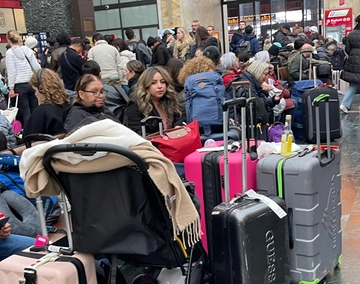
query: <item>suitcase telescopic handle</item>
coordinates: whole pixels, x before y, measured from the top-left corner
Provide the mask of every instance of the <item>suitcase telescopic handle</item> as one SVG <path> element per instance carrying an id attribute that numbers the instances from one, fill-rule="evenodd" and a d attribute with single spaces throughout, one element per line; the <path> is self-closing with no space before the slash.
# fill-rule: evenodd
<path id="1" fill-rule="evenodd" d="M 146 126 L 155 126 L 157 123 L 159 126 L 159 133 L 162 137 L 163 133 L 163 127 L 162 118 L 159 116 L 150 116 L 145 118 L 140 121 L 141 125 L 142 133 L 143 138 L 146 138 Z"/>
<path id="2" fill-rule="evenodd" d="M 225 196 L 225 200 L 227 203 L 230 199 L 229 180 L 229 173 L 228 154 L 228 122 L 227 124 L 228 117 L 228 113 L 227 111 L 229 106 L 237 106 L 239 105 L 243 107 L 246 106 L 247 100 L 246 102 L 246 98 L 240 97 L 242 98 L 237 98 L 228 100 L 223 102 L 222 106 L 223 112 L 224 142 L 224 182 Z M 241 138 L 244 139 L 244 137 Z"/>
<path id="3" fill-rule="evenodd" d="M 320 166 L 324 167 L 331 163 L 334 159 L 336 157 L 332 153 L 330 145 L 330 124 L 329 103 L 329 99 L 330 95 L 328 94 L 320 94 L 320 95 L 313 99 L 313 106 L 315 107 L 316 125 L 316 133 L 317 151 L 317 155 L 319 160 Z M 326 154 L 326 158 L 322 159 L 321 154 L 321 149 L 320 145 L 321 141 L 320 134 L 321 130 L 320 129 L 320 110 L 319 112 L 321 102 L 325 102 L 325 110 L 326 132 L 326 141 L 327 145 Z"/>
<path id="4" fill-rule="evenodd" d="M 250 89 L 251 87 L 251 82 L 249 81 L 236 81 L 238 82 L 234 82 L 232 83 L 232 87 L 234 90 L 237 86 L 242 85 L 247 85 Z"/>

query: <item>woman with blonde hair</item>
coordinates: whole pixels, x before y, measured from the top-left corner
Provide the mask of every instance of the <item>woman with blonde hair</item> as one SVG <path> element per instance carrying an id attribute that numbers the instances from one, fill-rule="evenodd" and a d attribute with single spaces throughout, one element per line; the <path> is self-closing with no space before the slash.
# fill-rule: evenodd
<path id="1" fill-rule="evenodd" d="M 45 68 L 37 71 L 30 79 L 30 83 L 34 90 L 39 104 L 32 113 L 24 126 L 23 135 L 25 137 L 30 134 L 39 133 L 54 135 L 64 132 L 63 124 L 64 122 L 62 115 L 64 111 L 70 107 L 69 94 L 65 92 L 64 86 L 58 74 L 50 69 Z"/>
<path id="2" fill-rule="evenodd" d="M 213 62 L 208 58 L 204 57 L 196 57 L 186 62 L 182 69 L 180 71 L 178 78 L 178 82 L 181 84 L 185 84 L 186 79 L 190 76 L 196 74 L 206 72 L 212 72 L 215 70 L 215 66 Z"/>
<path id="3" fill-rule="evenodd" d="M 194 43 L 191 37 L 186 29 L 182 27 L 181 27 L 177 29 L 177 39 L 174 46 L 173 56 L 176 58 L 183 60 L 181 61 L 186 61 L 191 58 L 191 48 Z"/>
<path id="4" fill-rule="evenodd" d="M 166 69 L 157 65 L 156 67 L 151 67 L 145 70 L 139 78 L 136 98 L 130 100 L 127 111 L 125 121 L 125 125 L 137 133 L 141 135 L 141 124 L 140 122 L 143 118 L 151 116 L 159 116 L 162 118 L 164 129 L 170 128 L 183 125 L 186 115 L 180 111 L 175 91 L 172 84 L 172 79 Z M 159 131 L 158 125 L 146 127 L 146 134 L 151 134 Z"/>
<path id="5" fill-rule="evenodd" d="M 8 49 L 6 53 L 6 64 L 8 81 L 9 91 L 9 97 L 12 98 L 17 94 L 19 95 L 18 104 L 19 111 L 22 117 L 23 126 L 29 118 L 31 114 L 37 106 L 37 100 L 34 90 L 28 82 L 35 71 L 41 68 L 31 49 L 23 45 L 22 39 L 20 33 L 14 30 L 8 31 L 6 36 L 11 48 Z"/>

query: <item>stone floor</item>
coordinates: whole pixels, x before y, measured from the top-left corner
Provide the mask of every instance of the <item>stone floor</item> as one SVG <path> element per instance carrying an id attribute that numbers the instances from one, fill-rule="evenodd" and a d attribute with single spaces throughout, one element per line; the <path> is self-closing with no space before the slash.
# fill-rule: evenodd
<path id="1" fill-rule="evenodd" d="M 360 113 L 358 108 L 360 104 L 360 94 L 354 98 L 352 109 L 347 115 L 342 114 L 343 137 L 338 142 L 341 149 L 341 159 L 342 189 L 341 193 L 342 203 L 343 252 L 342 265 L 330 273 L 327 278 L 320 282 L 323 284 L 360 284 Z M 131 269 L 126 273 L 128 277 L 133 274 L 137 270 Z M 53 239 L 57 239 L 60 235 L 52 235 Z"/>
<path id="2" fill-rule="evenodd" d="M 342 114 L 343 137 L 339 142 L 341 150 L 341 158 L 342 192 L 341 191 L 342 204 L 343 253 L 343 260 L 340 268 L 332 272 L 323 283 L 330 284 L 360 284 L 360 114 L 358 109 L 360 102 L 360 96 L 356 95 L 350 112 L 346 115 Z"/>

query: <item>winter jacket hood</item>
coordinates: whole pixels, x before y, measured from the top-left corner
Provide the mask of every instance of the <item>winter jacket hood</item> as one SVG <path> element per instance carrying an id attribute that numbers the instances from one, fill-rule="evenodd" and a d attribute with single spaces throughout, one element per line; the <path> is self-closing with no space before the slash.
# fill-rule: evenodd
<path id="1" fill-rule="evenodd" d="M 136 60 L 136 55 L 132 52 L 128 50 L 124 50 L 120 52 L 120 56 L 122 56 L 127 57 L 129 61 L 132 60 Z"/>

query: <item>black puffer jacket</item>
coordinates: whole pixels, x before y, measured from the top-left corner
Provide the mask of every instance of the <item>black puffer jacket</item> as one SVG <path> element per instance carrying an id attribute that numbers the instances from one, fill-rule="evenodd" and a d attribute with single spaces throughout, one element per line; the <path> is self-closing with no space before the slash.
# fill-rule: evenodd
<path id="1" fill-rule="evenodd" d="M 360 83 L 360 67 L 359 69 L 360 63 L 360 23 L 358 23 L 352 32 L 349 33 L 346 44 L 346 48 L 345 50 L 349 57 L 345 64 L 343 71 L 341 74 L 341 79 L 350 83 Z"/>
<path id="2" fill-rule="evenodd" d="M 90 117 L 94 118 L 94 121 L 99 120 L 107 119 L 108 118 L 116 122 L 120 122 L 116 116 L 105 106 L 99 108 L 94 105 L 88 107 L 80 103 L 75 102 L 68 112 L 63 112 L 63 117 L 66 117 L 64 124 L 64 129 L 67 134 L 71 131 L 82 122 L 85 118 Z"/>

